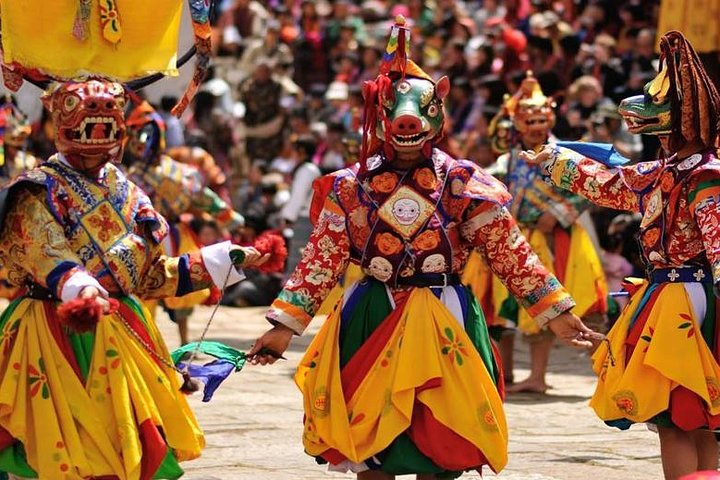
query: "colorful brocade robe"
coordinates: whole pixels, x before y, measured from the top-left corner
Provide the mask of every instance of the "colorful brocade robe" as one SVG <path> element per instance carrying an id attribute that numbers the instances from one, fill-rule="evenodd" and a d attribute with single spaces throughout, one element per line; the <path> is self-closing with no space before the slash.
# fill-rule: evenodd
<path id="1" fill-rule="evenodd" d="M 146 169 L 138 165 L 134 165 L 129 172 L 129 178 L 144 190 L 160 213 L 171 222 L 177 221 L 182 214 L 192 212 L 202 212 L 211 215 L 222 226 L 233 230 L 244 223 L 243 217 L 235 211 L 213 191 L 205 185 L 205 181 L 200 171 L 193 166 L 176 161 L 166 155 L 162 155 L 158 163 Z"/>
<path id="2" fill-rule="evenodd" d="M 67 280 L 79 272 L 95 278 L 110 294 L 124 295 L 135 294 L 142 298 L 161 298 L 183 294 L 211 286 L 214 282 L 205 267 L 200 251 L 177 258 L 165 257 L 160 243 L 167 234 L 168 224 L 156 211 L 143 191 L 127 179 L 112 163 L 105 166 L 97 180 L 92 180 L 69 167 L 59 156 L 54 156 L 45 164 L 20 176 L 5 191 L 0 212 L 3 228 L 0 234 L 0 261 L 8 270 L 9 282 L 19 286 L 36 284 L 47 289 L 58 298 L 75 297 L 64 288 Z"/>
<path id="3" fill-rule="evenodd" d="M 323 177 L 316 183 L 311 215 L 315 221 L 315 229 L 305 250 L 302 261 L 269 311 L 268 319 L 282 323 L 299 333 L 303 331 L 327 295 L 351 261 L 360 265 L 365 274 L 384 282 L 394 291 L 404 290 L 397 285 L 399 279 L 420 274 L 460 274 L 472 249 L 478 250 L 496 274 L 538 322 L 543 323 L 574 306 L 572 298 L 540 262 L 522 235 L 506 206 L 511 198 L 502 184 L 470 162 L 453 159 L 436 148 L 431 158 L 406 171 L 395 170 L 380 156 L 368 158 L 366 171 L 359 171 L 357 166 Z"/>
<path id="4" fill-rule="evenodd" d="M 552 213 L 562 227 L 568 228 L 575 222 L 581 213 L 589 207 L 589 202 L 579 195 L 558 188 L 544 181 L 540 166 L 528 164 L 519 157 L 520 148 L 514 148 L 509 152 L 498 159 L 497 175 L 503 177 L 513 200 L 510 209 L 513 216 L 520 225 L 533 227 L 541 216 L 546 212 Z"/>
<path id="5" fill-rule="evenodd" d="M 557 149 L 553 158 L 545 164 L 546 174 L 559 186 L 581 194 L 593 202 L 604 207 L 642 213 L 640 240 L 642 251 L 649 268 L 660 269 L 686 265 L 709 266 L 716 286 L 720 280 L 720 162 L 715 151 L 706 151 L 681 159 L 674 156 L 668 159 L 644 162 L 629 166 L 611 168 L 566 149 Z"/>

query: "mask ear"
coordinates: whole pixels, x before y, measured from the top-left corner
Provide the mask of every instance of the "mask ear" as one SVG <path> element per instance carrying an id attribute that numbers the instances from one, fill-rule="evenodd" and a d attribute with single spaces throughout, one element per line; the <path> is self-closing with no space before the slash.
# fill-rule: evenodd
<path id="1" fill-rule="evenodd" d="M 437 99 L 443 100 L 449 94 L 450 90 L 450 82 L 448 76 L 443 76 L 436 82 L 435 87 L 435 91 Z"/>
<path id="2" fill-rule="evenodd" d="M 41 97 L 41 99 L 42 103 L 45 109 L 52 113 L 53 110 L 52 105 L 52 92 L 50 91 L 45 91 Z"/>

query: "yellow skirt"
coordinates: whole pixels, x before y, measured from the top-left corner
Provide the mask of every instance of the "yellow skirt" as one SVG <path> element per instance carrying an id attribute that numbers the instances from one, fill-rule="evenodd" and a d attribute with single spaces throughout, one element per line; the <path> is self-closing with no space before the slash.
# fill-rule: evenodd
<path id="1" fill-rule="evenodd" d="M 396 320 L 383 334 L 382 341 L 367 339 L 374 355 L 359 355 L 364 362 L 364 373 L 355 377 L 355 386 L 350 390 L 341 374 L 339 336 L 341 325 L 341 308 L 335 308 L 311 343 L 296 372 L 295 381 L 303 394 L 305 415 L 303 441 L 306 453 L 315 456 L 334 454 L 355 463 L 363 462 L 382 451 L 411 426 L 419 403 L 432 414 L 432 418 L 482 452 L 491 468 L 497 472 L 506 465 L 508 432 L 501 398 L 486 366 L 460 323 L 428 288 L 413 289 L 404 305 L 395 309 L 391 315 L 398 315 Z"/>
<path id="2" fill-rule="evenodd" d="M 5 315 L 0 344 L 0 426 L 23 445 L 27 463 L 41 479 L 80 479 L 109 475 L 124 480 L 140 479 L 145 452 L 142 439 L 148 425 L 158 427 L 152 431 L 161 431 L 169 452 L 178 460 L 189 460 L 199 456 L 204 445 L 203 434 L 179 387 L 175 371 L 157 363 L 126 329 L 118 313 L 102 317 L 94 334 L 84 334 L 85 340 L 72 339 L 62 329 L 52 325 L 57 319 L 48 318 L 45 302 L 23 298 L 9 307 Z M 160 355 L 170 358 L 159 332 L 151 321 L 144 322 L 142 316 L 148 317 L 132 299 L 124 299 L 123 304 L 132 311 L 135 323 L 147 333 Z M 72 342 L 86 342 L 90 357 L 82 359 L 73 353 Z"/>
<path id="3" fill-rule="evenodd" d="M 473 294 L 480 304 L 488 326 L 505 326 L 505 321 L 498 314 L 503 298 L 496 298 L 502 295 L 507 295 L 507 291 L 504 287 L 500 294 L 496 293 L 492 272 L 479 253 L 473 250 L 464 268 L 461 280 L 462 284 L 468 286 Z"/>
<path id="4" fill-rule="evenodd" d="M 580 224 L 576 223 L 571 227 L 568 257 L 563 284 L 575 300 L 576 305 L 572 312 L 579 316 L 583 317 L 599 305 L 605 305 L 608 289 L 600 260 L 590 237 L 585 229 Z M 554 267 L 554 258 L 547 241 L 545 234 L 537 230 L 525 228 L 523 232 L 535 253 L 550 272 L 556 274 Z M 509 297 L 509 292 L 498 278 L 494 276 L 492 288 L 494 308 L 497 316 L 503 303 Z M 529 335 L 538 333 L 539 329 L 536 323 L 524 309 L 519 309 L 517 321 L 518 329 L 523 333 Z"/>
<path id="5" fill-rule="evenodd" d="M 644 281 L 608 335 L 608 341 L 601 344 L 593 358 L 593 367 L 599 378 L 596 390 L 590 404 L 600 418 L 623 429 L 622 423 L 611 423 L 620 420 L 631 422 L 646 422 L 666 411 L 674 425 L 687 429 L 699 428 L 704 425 L 714 426 L 719 420 L 711 417 L 720 414 L 720 368 L 708 344 L 708 336 L 714 344 L 716 327 L 714 315 L 706 317 L 702 329 L 695 309 L 707 300 L 700 284 L 694 284 L 691 291 L 683 283 L 651 285 Z M 696 412 L 694 420 L 690 418 L 692 408 L 704 411 Z M 711 302 L 716 302 L 710 290 Z M 694 427 L 684 428 L 692 422 Z M 696 298 L 691 298 L 690 291 Z"/>

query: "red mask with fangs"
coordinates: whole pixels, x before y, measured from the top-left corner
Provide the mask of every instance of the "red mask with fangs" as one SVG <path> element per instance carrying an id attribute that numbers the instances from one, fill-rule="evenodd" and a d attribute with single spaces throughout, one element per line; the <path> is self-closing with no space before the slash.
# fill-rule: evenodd
<path id="1" fill-rule="evenodd" d="M 43 99 L 44 104 L 51 114 L 56 131 L 55 142 L 56 148 L 74 168 L 95 177 L 105 163 L 119 159 L 122 154 L 122 146 L 125 133 L 124 112 L 126 96 L 124 87 L 120 83 L 98 80 L 89 80 L 84 82 L 72 82 L 64 83 L 46 93 Z"/>

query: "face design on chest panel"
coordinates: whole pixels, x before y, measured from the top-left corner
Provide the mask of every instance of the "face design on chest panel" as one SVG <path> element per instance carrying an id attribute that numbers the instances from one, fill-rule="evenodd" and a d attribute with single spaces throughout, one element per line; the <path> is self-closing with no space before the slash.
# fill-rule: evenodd
<path id="1" fill-rule="evenodd" d="M 375 257 L 371 259 L 368 270 L 371 275 L 380 281 L 385 282 L 390 279 L 393 273 L 392 265 L 387 259 L 380 257 Z"/>
<path id="2" fill-rule="evenodd" d="M 435 205 L 416 191 L 406 186 L 402 186 L 385 201 L 378 211 L 378 216 L 404 238 L 409 239 L 422 227 L 433 214 L 435 210 Z"/>
<path id="3" fill-rule="evenodd" d="M 432 254 L 426 258 L 423 262 L 421 269 L 423 273 L 444 273 L 447 267 L 445 259 L 442 254 Z"/>
<path id="4" fill-rule="evenodd" d="M 408 198 L 400 198 L 393 204 L 392 211 L 393 215 L 401 225 L 412 225 L 419 216 L 420 212 L 420 207 L 419 203 L 412 199 Z"/>

